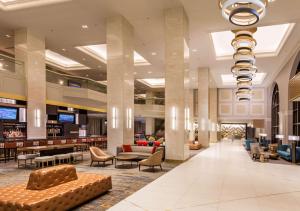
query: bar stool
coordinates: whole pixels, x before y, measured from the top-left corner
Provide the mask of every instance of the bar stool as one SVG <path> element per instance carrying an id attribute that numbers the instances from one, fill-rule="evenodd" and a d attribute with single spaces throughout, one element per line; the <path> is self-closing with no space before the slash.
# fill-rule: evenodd
<path id="1" fill-rule="evenodd" d="M 8 158 L 8 162 L 10 160 L 11 156 L 12 155 L 13 155 L 15 160 L 17 160 L 17 146 L 16 142 L 5 142 L 4 145 L 4 156 L 5 164 Z"/>
<path id="2" fill-rule="evenodd" d="M 61 145 L 61 143 L 62 145 L 61 140 L 54 140 L 53 142 L 52 140 L 52 145 Z M 48 144 L 49 146 L 49 142 L 48 140 Z"/>
<path id="3" fill-rule="evenodd" d="M 1 155 L 5 156 L 4 155 L 5 151 L 4 143 L 2 142 L 0 143 L 0 147 Z"/>

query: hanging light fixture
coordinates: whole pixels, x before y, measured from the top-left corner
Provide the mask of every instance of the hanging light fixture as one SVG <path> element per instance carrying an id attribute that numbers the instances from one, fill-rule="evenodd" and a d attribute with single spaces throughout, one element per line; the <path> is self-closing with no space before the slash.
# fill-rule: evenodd
<path id="1" fill-rule="evenodd" d="M 252 63 L 256 61 L 248 60 L 239 60 L 235 62 L 235 65 L 231 68 L 231 72 L 232 72 L 234 76 L 244 75 L 248 75 L 252 77 L 257 73 L 257 67 Z"/>
<path id="2" fill-rule="evenodd" d="M 252 82 L 253 78 L 257 72 L 257 68 L 255 65 L 256 60 L 255 55 L 253 52 L 257 44 L 256 40 L 253 38 L 253 34 L 257 31 L 257 28 L 248 28 L 250 29 L 236 30 L 231 31 L 235 34 L 235 37 L 231 44 L 235 51 L 236 51 L 232 58 L 236 61 L 234 65 L 231 69 L 231 71 L 236 78 L 237 82 L 237 87 L 236 96 L 239 101 L 250 101 L 252 96 Z"/>
<path id="3" fill-rule="evenodd" d="M 235 40 L 234 38 L 231 44 L 234 49 L 237 50 L 242 48 L 251 49 L 251 51 L 256 47 L 257 43 L 255 39 L 253 38 L 253 34 L 258 30 L 255 28 L 250 28 L 252 29 L 242 30 L 234 30 L 231 32 L 235 33 Z"/>
<path id="4" fill-rule="evenodd" d="M 252 94 L 252 90 L 249 88 L 239 88 L 237 92 L 236 93 L 237 99 L 240 101 L 250 101 L 251 99 Z"/>
<path id="5" fill-rule="evenodd" d="M 237 87 L 240 88 L 248 88 L 252 89 L 252 82 L 251 81 L 245 82 L 246 81 L 241 81 L 237 83 Z"/>
<path id="6" fill-rule="evenodd" d="M 266 15 L 266 8 L 268 4 L 268 0 L 219 0 L 219 7 L 221 8 L 223 17 L 228 20 L 233 24 L 239 26 L 250 26 L 255 24 Z"/>
<path id="7" fill-rule="evenodd" d="M 243 60 L 252 61 L 253 65 L 255 63 L 256 59 L 255 55 L 253 55 L 255 54 L 251 52 L 253 51 L 248 51 L 244 52 L 242 51 L 238 51 L 233 55 L 233 59 L 236 61 Z"/>
<path id="8" fill-rule="evenodd" d="M 252 77 L 249 75 L 239 75 L 236 77 L 238 82 L 251 82 L 252 81 Z"/>

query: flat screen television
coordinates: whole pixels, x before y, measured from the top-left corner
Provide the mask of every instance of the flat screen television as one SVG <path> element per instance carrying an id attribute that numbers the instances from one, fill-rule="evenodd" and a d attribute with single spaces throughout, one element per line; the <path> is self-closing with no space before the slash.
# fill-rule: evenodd
<path id="1" fill-rule="evenodd" d="M 75 121 L 75 115 L 73 114 L 59 113 L 58 117 L 58 121 L 61 123 L 74 123 Z"/>
<path id="2" fill-rule="evenodd" d="M 0 107 L 0 120 L 12 121 L 16 121 L 17 119 L 18 110 L 17 108 L 5 107 Z"/>

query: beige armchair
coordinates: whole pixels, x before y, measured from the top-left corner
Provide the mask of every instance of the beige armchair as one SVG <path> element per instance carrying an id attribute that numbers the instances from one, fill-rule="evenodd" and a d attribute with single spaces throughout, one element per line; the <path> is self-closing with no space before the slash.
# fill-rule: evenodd
<path id="1" fill-rule="evenodd" d="M 114 156 L 109 155 L 102 151 L 100 148 L 96 147 L 90 147 L 91 161 L 90 167 L 91 165 L 92 167 L 93 162 L 98 162 L 98 166 L 100 161 L 101 163 L 102 161 L 103 165 L 104 167 L 106 162 L 111 160 L 113 165 Z"/>
<path id="2" fill-rule="evenodd" d="M 148 158 L 141 161 L 140 160 L 138 164 L 139 166 L 139 172 L 141 166 L 145 166 L 152 167 L 152 168 L 154 172 L 154 167 L 156 166 L 160 166 L 160 167 L 162 171 L 162 166 L 161 166 L 163 155 L 163 151 L 161 150 L 158 151 L 153 154 L 153 155 Z"/>

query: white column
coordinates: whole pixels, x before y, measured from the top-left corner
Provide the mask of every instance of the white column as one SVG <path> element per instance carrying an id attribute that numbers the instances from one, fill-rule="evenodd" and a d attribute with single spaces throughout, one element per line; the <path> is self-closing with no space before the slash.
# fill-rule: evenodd
<path id="1" fill-rule="evenodd" d="M 146 117 L 145 120 L 146 132 L 145 130 L 147 136 L 148 135 L 152 135 L 155 131 L 154 132 L 155 128 L 155 119 L 151 117 Z"/>
<path id="2" fill-rule="evenodd" d="M 165 10 L 165 78 L 166 82 L 165 89 L 165 127 L 166 149 L 166 158 L 173 160 L 184 160 L 188 158 L 189 152 L 187 140 L 188 140 L 188 130 L 185 129 L 185 114 L 186 98 L 185 69 L 187 69 L 187 60 L 185 60 L 185 49 L 188 44 L 188 19 L 183 7 L 174 8 Z"/>
<path id="3" fill-rule="evenodd" d="M 108 58 L 107 63 L 107 107 L 108 149 L 110 153 L 116 154 L 116 147 L 125 144 L 132 144 L 134 140 L 134 77 L 133 72 L 134 64 L 133 57 L 134 51 L 133 47 L 134 43 L 133 41 L 134 31 L 130 23 L 122 16 L 114 17 L 107 20 L 107 54 Z"/>
<path id="4" fill-rule="evenodd" d="M 46 138 L 46 76 L 45 53 L 45 38 L 29 29 L 20 29 L 15 31 L 15 58 L 24 62 L 25 71 L 26 75 L 27 107 L 27 135 L 28 139 L 42 139 Z"/>
<path id="5" fill-rule="evenodd" d="M 155 128 L 155 119 L 152 117 L 147 117 L 145 118 L 146 132 L 145 130 L 147 136 L 148 135 L 152 135 L 155 131 L 154 132 Z M 154 93 L 151 91 L 147 91 L 146 94 L 146 105 L 153 105 L 154 103 Z"/>
<path id="6" fill-rule="evenodd" d="M 218 104 L 217 89 L 211 81 L 211 86 L 209 90 L 209 117 L 211 126 L 210 129 L 210 143 L 214 143 L 218 141 L 217 133 L 218 115 Z M 211 80 L 213 80 L 212 78 Z"/>
<path id="7" fill-rule="evenodd" d="M 209 145 L 209 71 L 208 67 L 203 69 L 199 69 L 198 74 L 198 137 L 199 143 L 201 143 L 203 147 L 208 147 Z"/>

